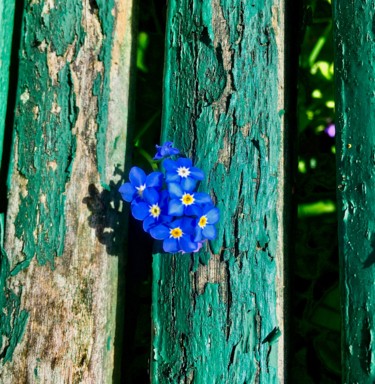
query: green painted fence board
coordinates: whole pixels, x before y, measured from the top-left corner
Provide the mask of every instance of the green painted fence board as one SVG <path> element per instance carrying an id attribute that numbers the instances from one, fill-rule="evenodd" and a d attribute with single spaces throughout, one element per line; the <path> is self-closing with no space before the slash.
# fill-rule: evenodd
<path id="1" fill-rule="evenodd" d="M 25 2 L 11 163 L 9 178 L 9 193 L 4 250 L 1 254 L 1 324 L 0 383 L 71 383 L 86 382 L 105 383 L 113 381 L 115 359 L 120 359 L 119 350 L 114 348 L 119 342 L 123 304 L 121 291 L 123 283 L 119 277 L 123 269 L 124 216 L 118 190 L 124 170 L 127 135 L 132 39 L 132 0 L 61 1 L 38 0 Z"/>
<path id="2" fill-rule="evenodd" d="M 375 341 L 374 337 L 375 323 L 375 159 L 375 76 L 374 43 L 375 37 L 374 22 L 375 12 L 374 3 L 370 1 L 357 2 L 336 0 L 334 4 L 334 25 L 336 90 L 337 164 L 338 170 L 337 174 L 339 213 L 339 237 L 342 309 L 342 325 L 343 383 L 375 383 Z"/>
<path id="3" fill-rule="evenodd" d="M 247 2 L 239 0 L 216 0 L 206 1 L 170 0 L 167 20 L 166 43 L 166 61 L 164 85 L 163 140 L 171 140 L 205 170 L 206 178 L 201 189 L 210 192 L 221 213 L 217 240 L 196 254 L 155 254 L 153 264 L 153 302 L 152 306 L 153 342 L 151 377 L 153 383 L 270 383 L 283 382 L 285 378 L 284 361 L 284 303 L 285 297 L 284 274 L 286 237 L 285 190 L 286 149 L 285 145 L 284 48 L 284 1 L 272 0 Z"/>
<path id="4" fill-rule="evenodd" d="M 11 0 L 0 0 L 0 168 L 1 170 L 5 122 L 9 81 L 9 71 L 11 51 L 13 28 L 14 14 L 15 2 Z"/>

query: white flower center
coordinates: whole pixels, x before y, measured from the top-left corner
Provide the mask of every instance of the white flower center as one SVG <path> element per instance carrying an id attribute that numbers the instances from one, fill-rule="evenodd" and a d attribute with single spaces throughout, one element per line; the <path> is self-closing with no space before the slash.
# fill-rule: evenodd
<path id="1" fill-rule="evenodd" d="M 190 174 L 190 172 L 189 168 L 185 167 L 179 167 L 177 170 L 178 175 L 183 178 L 187 178 Z"/>
<path id="2" fill-rule="evenodd" d="M 141 197 L 143 196 L 143 191 L 145 190 L 146 186 L 146 184 L 145 184 L 143 185 L 142 185 L 138 187 L 136 187 L 138 195 Z"/>

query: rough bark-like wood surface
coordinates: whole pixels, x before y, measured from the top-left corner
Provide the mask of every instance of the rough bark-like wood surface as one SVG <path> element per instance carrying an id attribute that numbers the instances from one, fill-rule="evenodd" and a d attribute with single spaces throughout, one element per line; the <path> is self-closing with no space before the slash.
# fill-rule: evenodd
<path id="1" fill-rule="evenodd" d="M 123 242 L 122 207 L 117 190 L 124 168 L 126 141 L 131 35 L 132 0 L 70 0 L 66 1 L 34 0 L 26 2 L 21 46 L 18 91 L 16 110 L 5 246 L 6 254 L 2 254 L 1 267 L 4 296 L 2 300 L 3 313 L 0 382 L 5 383 L 111 383 L 114 367 L 116 326 L 120 326 L 122 296 L 119 277 L 123 263 Z"/>
<path id="2" fill-rule="evenodd" d="M 375 82 L 374 43 L 375 36 L 374 21 L 374 3 L 370 1 L 356 2 L 346 0 L 334 2 L 334 28 L 336 93 L 336 138 L 337 160 L 337 189 L 339 220 L 339 245 L 341 278 L 343 383 L 375 383 L 375 378 L 375 243 L 375 106 L 374 102 Z"/>
<path id="3" fill-rule="evenodd" d="M 222 0 L 199 1 L 171 0 L 169 6 L 166 42 L 166 62 L 164 96 L 163 140 L 171 140 L 205 170 L 206 178 L 202 189 L 210 192 L 221 213 L 217 240 L 197 254 L 154 254 L 153 308 L 152 312 L 153 324 L 152 383 L 239 383 L 272 383 L 284 381 L 284 270 L 286 221 L 284 204 L 285 200 L 284 45 L 284 2 L 280 0 L 262 1 Z"/>

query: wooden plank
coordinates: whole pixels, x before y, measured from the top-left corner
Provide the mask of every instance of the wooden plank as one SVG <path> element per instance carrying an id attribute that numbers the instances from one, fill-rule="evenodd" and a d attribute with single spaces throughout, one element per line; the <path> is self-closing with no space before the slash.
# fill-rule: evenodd
<path id="1" fill-rule="evenodd" d="M 9 82 L 9 72 L 11 52 L 12 43 L 13 27 L 14 16 L 15 2 L 10 0 L 0 0 L 0 168 L 1 170 L 3 146 L 5 123 L 7 103 Z"/>
<path id="2" fill-rule="evenodd" d="M 210 192 L 221 213 L 217 239 L 197 254 L 155 254 L 153 264 L 153 346 L 151 379 L 153 383 L 268 383 L 283 382 L 285 378 L 284 361 L 284 302 L 285 298 L 284 271 L 287 224 L 285 210 L 285 163 L 284 34 L 284 2 L 280 0 L 254 1 L 250 3 L 240 0 L 193 2 L 185 0 L 170 0 L 168 4 L 164 90 L 163 141 L 170 140 L 192 158 L 207 173 L 201 189 Z"/>
<path id="3" fill-rule="evenodd" d="M 119 343 L 123 306 L 120 276 L 123 266 L 124 217 L 118 189 L 124 169 L 127 135 L 129 91 L 132 33 L 132 0 L 97 0 L 37 1 L 25 2 L 13 147 L 5 241 L 6 254 L 2 255 L 1 265 L 7 290 L 15 293 L 11 310 L 2 310 L 6 321 L 0 325 L 3 338 L 0 377 L 1 383 L 110 383 L 115 375 L 114 366 L 121 350 L 113 348 Z M 10 307 L 9 299 L 1 302 L 6 309 Z"/>
<path id="4" fill-rule="evenodd" d="M 373 383 L 375 379 L 375 341 L 374 337 L 375 323 L 375 255 L 374 251 L 375 241 L 375 166 L 375 106 L 374 102 L 375 80 L 374 42 L 374 7 L 372 2 L 356 2 L 346 0 L 334 2 L 334 28 L 336 92 L 336 123 L 337 183 L 339 222 L 339 237 L 342 313 L 342 329 L 343 383 Z"/>

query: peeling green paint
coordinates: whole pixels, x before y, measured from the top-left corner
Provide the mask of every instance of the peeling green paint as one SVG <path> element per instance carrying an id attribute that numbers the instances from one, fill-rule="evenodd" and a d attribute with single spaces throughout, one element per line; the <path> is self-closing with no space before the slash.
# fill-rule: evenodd
<path id="1" fill-rule="evenodd" d="M 375 106 L 374 102 L 375 78 L 374 44 L 375 36 L 374 23 L 375 17 L 374 2 L 370 1 L 355 2 L 345 0 L 333 2 L 334 20 L 335 72 L 336 90 L 336 123 L 337 185 L 339 228 L 340 272 L 341 274 L 343 383 L 375 383 L 375 340 L 374 336 L 375 322 L 375 165 L 374 157 L 375 149 Z"/>
<path id="2" fill-rule="evenodd" d="M 76 140 L 73 131 L 79 111 L 76 105 L 71 69 L 69 63 L 73 61 L 84 41 L 85 33 L 81 26 L 82 12 L 82 1 L 70 0 L 66 3 L 57 2 L 51 7 L 48 2 L 27 4 L 25 9 L 23 34 L 21 47 L 19 88 L 16 115 L 14 142 L 18 158 L 17 167 L 20 174 L 27 182 L 27 191 L 21 198 L 19 210 L 15 225 L 17 230 L 16 236 L 24 242 L 24 260 L 16 264 L 13 275 L 28 266 L 32 258 L 36 256 L 40 265 L 49 263 L 53 269 L 54 257 L 62 255 L 65 236 L 64 214 L 65 186 L 69 180 L 71 165 L 74 160 L 76 148 Z M 92 2 L 91 12 L 97 13 L 105 33 L 99 58 L 104 66 L 104 78 L 98 75 L 93 92 L 98 98 L 98 109 L 97 120 L 98 124 L 96 153 L 99 172 L 103 178 L 102 171 L 105 167 L 105 132 L 107 128 L 109 88 L 109 78 L 112 38 L 114 0 L 107 2 Z"/>
<path id="3" fill-rule="evenodd" d="M 282 1 L 262 1 L 214 0 L 202 2 L 190 2 L 186 0 L 170 0 L 168 6 L 164 92 L 163 140 L 171 140 L 205 170 L 207 176 L 202 189 L 210 192 L 221 213 L 217 240 L 196 255 L 177 255 L 155 254 L 153 264 L 154 275 L 152 316 L 154 335 L 153 340 L 152 383 L 275 383 L 284 381 L 283 353 L 284 329 L 282 309 L 283 297 L 284 239 L 286 224 L 284 213 L 284 117 L 279 111 L 285 109 L 283 85 L 283 34 L 284 6 Z M 276 328 L 280 334 L 277 339 L 266 339 Z"/>
<path id="4" fill-rule="evenodd" d="M 26 4 L 24 15 L 24 25 L 21 46 L 18 93 L 15 122 L 14 147 L 13 155 L 17 160 L 17 170 L 28 184 L 20 198 L 19 211 L 15 222 L 16 236 L 24 242 L 23 250 L 24 258 L 15 268 L 13 275 L 28 266 L 31 260 L 35 255 L 40 265 L 49 263 L 53 269 L 55 257 L 62 254 L 65 234 L 64 223 L 64 198 L 65 185 L 69 178 L 70 167 L 74 157 L 76 144 L 72 132 L 78 112 L 74 102 L 70 69 L 66 57 L 71 55 L 71 61 L 83 42 L 83 31 L 81 25 L 82 7 L 79 1 L 69 0 L 67 6 L 58 3 L 51 9 L 47 3 Z M 60 34 L 55 34 L 54 30 L 59 30 Z"/>
<path id="5" fill-rule="evenodd" d="M 127 127 L 128 87 L 131 61 L 129 57 L 132 35 L 132 0 L 125 3 L 114 1 L 85 1 L 79 0 L 57 1 L 25 1 L 20 49 L 19 70 L 12 150 L 12 162 L 8 178 L 9 200 L 7 216 L 6 254 L 2 243 L 0 284 L 1 334 L 0 363 L 9 362 L 0 373 L 2 383 L 37 380 L 75 381 L 106 382 L 112 378 L 114 366 L 119 364 L 121 352 L 116 346 L 121 344 L 121 333 L 115 329 L 122 317 L 121 298 L 117 296 L 119 271 L 123 268 L 123 213 L 117 190 L 124 167 L 127 132 L 119 127 Z M 115 137 L 117 150 L 113 150 L 114 143 L 107 138 Z M 18 359 L 11 359 L 17 345 Z M 66 351 L 58 352 L 63 341 Z M 108 187 L 109 191 L 101 191 L 101 184 Z M 43 311 L 32 311 L 40 305 Z M 53 337 L 57 334 L 62 335 L 60 340 Z M 41 356 L 40 361 L 35 362 L 35 356 Z M 116 63 L 112 62 L 112 53 L 116 58 Z"/>
<path id="6" fill-rule="evenodd" d="M 0 0 L 0 102 L 1 100 L 0 107 L 0 168 L 1 170 L 5 122 L 9 82 L 9 72 L 12 42 L 15 1 L 9 0 Z"/>

